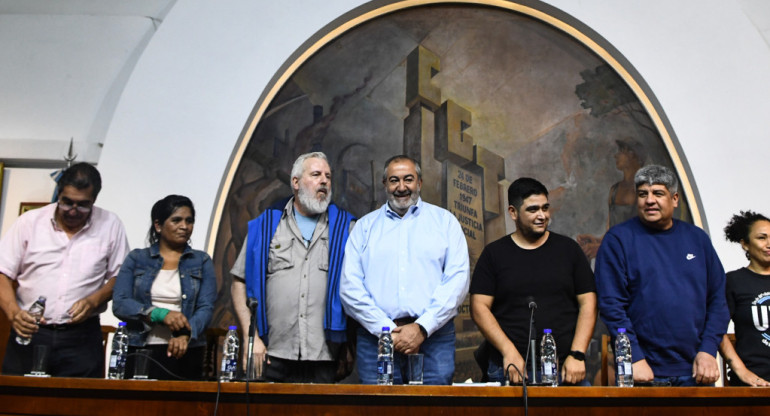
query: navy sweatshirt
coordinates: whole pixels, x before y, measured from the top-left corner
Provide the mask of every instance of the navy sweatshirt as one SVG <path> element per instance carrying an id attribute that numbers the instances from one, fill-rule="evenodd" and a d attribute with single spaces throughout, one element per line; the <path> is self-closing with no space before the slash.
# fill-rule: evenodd
<path id="1" fill-rule="evenodd" d="M 632 347 L 633 363 L 645 358 L 656 376 L 691 376 L 694 358 L 700 350 L 716 357 L 716 351 L 730 320 L 725 295 L 725 272 L 707 234 L 693 225 L 677 220 L 670 229 L 662 231 L 647 227 L 637 217 L 610 228 L 604 238 L 596 258 L 595 273 L 600 314 L 612 335 L 617 334 L 618 328 L 626 328 Z"/>

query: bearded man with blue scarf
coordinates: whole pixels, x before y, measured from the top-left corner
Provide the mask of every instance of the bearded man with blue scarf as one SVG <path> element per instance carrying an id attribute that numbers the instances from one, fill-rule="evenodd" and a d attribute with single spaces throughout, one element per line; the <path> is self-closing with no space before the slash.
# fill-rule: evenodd
<path id="1" fill-rule="evenodd" d="M 326 156 L 319 151 L 298 156 L 290 173 L 294 197 L 275 204 L 249 223 L 247 237 L 231 273 L 234 277 L 231 291 L 236 312 L 242 328 L 248 329 L 251 315 L 246 298 L 257 299 L 256 320 L 258 332 L 253 348 L 256 373 L 268 381 L 302 383 L 333 383 L 338 377 L 340 363 L 353 366 L 344 359 L 348 354 L 341 344 L 346 341 L 346 316 L 340 303 L 339 284 L 345 245 L 355 217 L 331 203 L 331 171 Z"/>

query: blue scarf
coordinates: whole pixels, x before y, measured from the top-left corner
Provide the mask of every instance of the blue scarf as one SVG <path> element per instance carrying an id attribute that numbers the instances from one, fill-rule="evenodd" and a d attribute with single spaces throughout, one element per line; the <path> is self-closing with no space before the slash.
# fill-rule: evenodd
<path id="1" fill-rule="evenodd" d="M 260 337 L 266 346 L 268 342 L 268 331 L 266 307 L 266 275 L 270 243 L 277 228 L 288 200 L 285 199 L 270 207 L 258 217 L 248 223 L 248 230 L 246 260 L 246 278 L 247 296 L 256 298 L 258 302 L 257 311 L 257 328 Z M 342 266 L 345 246 L 349 235 L 350 223 L 355 219 L 353 215 L 339 208 L 332 202 L 328 208 L 329 234 L 329 261 L 327 295 L 327 302 L 324 317 L 324 329 L 327 341 L 339 343 L 346 341 L 346 316 L 342 308 L 339 291 Z"/>

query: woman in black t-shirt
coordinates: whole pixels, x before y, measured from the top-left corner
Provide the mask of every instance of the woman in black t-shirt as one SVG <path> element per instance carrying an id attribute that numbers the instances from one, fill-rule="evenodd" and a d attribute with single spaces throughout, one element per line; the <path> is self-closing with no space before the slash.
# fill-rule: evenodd
<path id="1" fill-rule="evenodd" d="M 749 266 L 727 273 L 726 293 L 728 305 L 735 329 L 736 343 L 734 347 L 726 335 L 720 346 L 720 351 L 732 370 L 730 385 L 739 386 L 770 386 L 766 380 L 770 379 L 770 305 L 770 219 L 760 214 L 749 211 L 741 211 L 739 215 L 734 215 L 725 228 L 726 240 L 741 244 L 749 261 Z"/>

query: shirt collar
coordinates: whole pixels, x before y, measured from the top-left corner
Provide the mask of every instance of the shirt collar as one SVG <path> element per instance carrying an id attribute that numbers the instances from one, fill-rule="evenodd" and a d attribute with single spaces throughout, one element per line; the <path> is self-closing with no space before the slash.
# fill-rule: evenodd
<path id="1" fill-rule="evenodd" d="M 151 257 L 156 257 L 160 256 L 159 245 L 158 241 L 149 247 Z M 186 246 L 182 254 L 182 256 L 184 256 L 189 253 L 193 251 L 189 244 L 186 244 Z"/>

